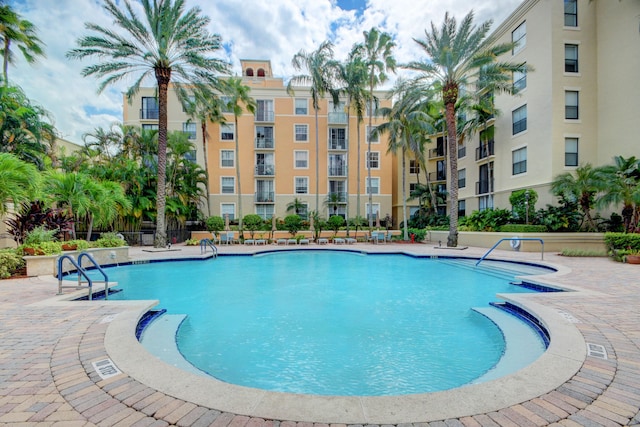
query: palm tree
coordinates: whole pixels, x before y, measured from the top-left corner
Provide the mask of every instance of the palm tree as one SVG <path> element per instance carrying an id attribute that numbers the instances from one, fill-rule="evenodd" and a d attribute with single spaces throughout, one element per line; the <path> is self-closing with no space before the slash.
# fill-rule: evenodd
<path id="1" fill-rule="evenodd" d="M 356 216 L 360 216 L 360 124 L 362 123 L 365 109 L 365 103 L 368 95 L 365 89 L 367 80 L 367 68 L 361 56 L 359 46 L 355 45 L 349 55 L 345 63 L 338 64 L 338 76 L 341 83 L 340 91 L 346 95 L 347 129 L 346 131 L 349 144 L 347 154 L 347 165 L 350 166 L 350 160 L 349 156 L 351 143 L 349 142 L 351 110 L 355 111 L 357 124 L 356 128 L 357 130 L 357 185 Z M 347 193 L 347 202 L 349 199 L 349 179 L 350 173 L 347 173 L 347 179 L 346 183 Z M 347 219 L 349 216 L 349 203 L 347 203 L 346 212 Z M 347 237 L 349 232 L 349 223 L 347 220 Z"/>
<path id="2" fill-rule="evenodd" d="M 563 173 L 555 177 L 551 184 L 551 192 L 557 196 L 561 196 L 570 201 L 574 202 L 578 202 L 583 212 L 583 221 L 586 221 L 586 226 L 587 230 L 596 230 L 596 225 L 591 215 L 591 210 L 594 205 L 596 195 L 607 183 L 601 179 L 601 172 L 589 164 L 577 167 L 574 174 L 570 172 Z"/>
<path id="3" fill-rule="evenodd" d="M 458 215 L 457 120 L 456 116 L 460 87 L 471 79 L 475 81 L 475 88 L 478 94 L 495 93 L 513 93 L 513 86 L 511 80 L 512 72 L 517 71 L 524 72 L 531 69 L 524 64 L 496 61 L 501 55 L 510 51 L 513 47 L 513 43 L 506 43 L 490 45 L 485 43 L 492 21 L 487 21 L 478 26 L 474 26 L 473 19 L 474 15 L 472 11 L 466 15 L 458 27 L 456 19 L 447 12 L 440 30 L 432 22 L 430 31 L 425 30 L 425 39 L 413 39 L 428 54 L 428 59 L 423 62 L 412 61 L 405 67 L 419 72 L 418 81 L 425 80 L 432 82 L 439 87 L 445 108 L 448 151 L 450 167 L 449 200 L 450 228 L 446 246 L 455 247 L 458 242 Z"/>
<path id="4" fill-rule="evenodd" d="M 34 199 L 40 184 L 40 175 L 34 165 L 21 160 L 12 154 L 8 153 L 0 153 L 0 215 L 5 214 L 8 208 L 7 204 L 11 203 L 16 207 L 23 203 Z"/>
<path id="5" fill-rule="evenodd" d="M 599 168 L 603 179 L 607 184 L 605 188 L 604 193 L 598 201 L 598 206 L 604 206 L 623 204 L 622 215 L 626 232 L 634 231 L 638 224 L 638 206 L 640 206 L 640 160 L 633 156 L 626 158 L 617 155 L 614 159 L 614 165 L 606 166 Z"/>
<path id="6" fill-rule="evenodd" d="M 293 76 L 290 80 L 287 86 L 287 92 L 292 95 L 294 94 L 293 86 L 297 84 L 308 85 L 311 95 L 315 118 L 315 167 L 316 171 L 315 184 L 315 211 L 319 211 L 319 135 L 318 112 L 320 108 L 319 102 L 328 93 L 330 93 L 336 105 L 339 101 L 338 92 L 333 87 L 333 82 L 336 72 L 333 57 L 333 44 L 328 41 L 324 41 L 315 51 L 309 52 L 302 50 L 295 54 L 292 60 L 292 66 L 298 71 L 307 70 L 308 74 L 301 74 Z"/>
<path id="7" fill-rule="evenodd" d="M 300 199 L 296 197 L 295 197 L 293 201 L 287 204 L 286 208 L 286 212 L 293 212 L 297 215 L 300 215 L 300 212 L 305 211 L 306 211 L 306 204 Z"/>
<path id="8" fill-rule="evenodd" d="M 250 96 L 250 87 L 242 83 L 242 79 L 238 77 L 233 77 L 226 81 L 223 88 L 225 95 L 230 98 L 226 107 L 234 114 L 235 136 L 235 158 L 238 200 L 239 227 L 242 231 L 243 224 L 241 180 L 240 173 L 239 150 L 239 138 L 238 117 L 240 117 L 245 109 L 252 114 L 254 114 L 257 106 L 255 99 Z"/>
<path id="9" fill-rule="evenodd" d="M 395 72 L 396 62 L 391 52 L 395 46 L 391 36 L 385 32 L 380 33 L 375 27 L 369 31 L 364 31 L 365 42 L 361 45 L 362 55 L 368 71 L 369 95 L 369 133 L 373 130 L 372 120 L 374 113 L 374 97 L 373 92 L 375 87 L 387 81 L 387 72 Z M 373 227 L 373 200 L 371 192 L 369 192 L 369 227 Z M 371 171 L 369 158 L 367 158 L 367 169 L 369 182 L 371 182 Z M 368 157 L 371 152 L 371 136 L 367 132 L 368 148 Z"/>
<path id="10" fill-rule="evenodd" d="M 98 92 L 102 92 L 106 87 L 119 82 L 126 77 L 136 76 L 134 83 L 125 93 L 130 103 L 144 80 L 153 76 L 157 82 L 159 114 L 158 133 L 158 166 L 155 247 L 164 247 L 166 243 L 165 209 L 166 199 L 167 105 L 168 85 L 172 83 L 178 92 L 183 91 L 185 85 L 192 87 L 217 86 L 217 73 L 228 73 L 228 63 L 206 55 L 221 48 L 221 37 L 207 32 L 209 18 L 201 15 L 201 8 L 194 7 L 185 12 L 185 0 L 140 0 L 144 10 L 144 19 L 139 19 L 129 1 L 105 0 L 104 9 L 115 19 L 115 25 L 124 35 L 117 33 L 113 29 L 90 23 L 85 24 L 93 34 L 77 39 L 78 47 L 69 51 L 66 55 L 73 60 L 96 56 L 101 62 L 84 68 L 82 74 L 86 76 L 94 75 L 98 78 L 104 78 L 99 85 Z M 124 11 L 117 6 L 124 2 Z"/>
<path id="11" fill-rule="evenodd" d="M 23 19 L 8 5 L 0 5 L 0 39 L 2 43 L 0 51 L 3 57 L 3 69 L 4 85 L 8 86 L 8 64 L 13 64 L 15 60 L 15 56 L 12 50 L 12 44 L 18 47 L 27 63 L 31 64 L 35 62 L 38 56 L 45 56 L 43 48 L 44 43 L 38 38 L 36 33 L 37 29 L 31 22 Z"/>

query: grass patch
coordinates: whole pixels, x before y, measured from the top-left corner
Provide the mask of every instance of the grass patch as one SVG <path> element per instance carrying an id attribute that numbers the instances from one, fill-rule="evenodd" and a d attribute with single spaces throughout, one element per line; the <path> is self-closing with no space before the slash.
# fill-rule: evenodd
<path id="1" fill-rule="evenodd" d="M 602 250 L 591 250 L 569 249 L 563 249 L 561 253 L 562 256 L 573 257 L 607 257 L 608 255 L 606 251 Z"/>

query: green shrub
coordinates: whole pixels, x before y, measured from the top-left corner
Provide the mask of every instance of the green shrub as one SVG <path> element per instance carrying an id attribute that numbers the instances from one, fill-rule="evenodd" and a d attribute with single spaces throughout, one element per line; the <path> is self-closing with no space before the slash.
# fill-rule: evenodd
<path id="1" fill-rule="evenodd" d="M 408 231 L 409 236 L 411 236 L 411 233 L 415 235 L 414 239 L 417 243 L 418 242 L 424 241 L 426 234 L 427 231 L 425 229 L 409 228 Z"/>
<path id="2" fill-rule="evenodd" d="M 591 250 L 571 249 L 564 249 L 560 252 L 562 256 L 573 257 L 606 257 L 607 253 L 604 251 Z"/>
<path id="3" fill-rule="evenodd" d="M 263 223 L 262 219 L 259 215 L 255 214 L 249 214 L 243 217 L 243 227 L 250 231 L 251 238 L 253 239 L 255 231 L 259 230 Z"/>
<path id="4" fill-rule="evenodd" d="M 526 218 L 532 219 L 535 215 L 535 204 L 538 199 L 538 195 L 536 191 L 532 189 L 523 189 L 512 192 L 512 193 L 509 199 L 513 209 L 513 214 L 515 218 L 523 222 L 524 222 Z"/>
<path id="5" fill-rule="evenodd" d="M 21 256 L 16 252 L 18 251 L 11 249 L 6 250 L 0 250 L 0 279 L 5 279 L 10 277 L 16 273 L 20 269 L 24 267 L 25 263 Z"/>
<path id="6" fill-rule="evenodd" d="M 499 227 L 498 232 L 521 233 L 531 233 L 546 232 L 547 230 L 546 226 L 542 225 L 524 224 L 506 224 Z"/>
<path id="7" fill-rule="evenodd" d="M 225 225 L 225 222 L 223 218 L 219 216 L 211 216 L 206 219 L 205 224 L 207 231 L 214 232 L 218 232 L 223 230 Z"/>
<path id="8" fill-rule="evenodd" d="M 299 215 L 295 214 L 285 216 L 284 222 L 284 226 L 286 230 L 288 230 L 291 236 L 295 236 L 298 231 L 302 228 L 302 220 Z"/>
<path id="9" fill-rule="evenodd" d="M 327 226 L 334 231 L 336 235 L 340 228 L 341 227 L 345 224 L 345 221 L 343 217 L 336 215 L 332 215 L 327 221 Z"/>
<path id="10" fill-rule="evenodd" d="M 460 227 L 461 231 L 485 231 L 489 232 L 498 230 L 499 227 L 508 223 L 512 218 L 511 212 L 505 209 L 486 209 L 482 211 L 474 211 L 471 215 L 460 218 Z"/>
<path id="11" fill-rule="evenodd" d="M 200 241 L 199 239 L 188 239 L 185 241 L 185 245 L 188 246 L 195 246 L 199 245 Z"/>
<path id="12" fill-rule="evenodd" d="M 49 230 L 42 226 L 35 227 L 35 228 L 27 233 L 24 239 L 24 245 L 27 246 L 32 247 L 41 243 L 46 242 L 51 242 L 55 240 L 56 230 Z"/>
<path id="13" fill-rule="evenodd" d="M 125 240 L 119 237 L 116 233 L 111 232 L 107 232 L 101 234 L 100 238 L 96 240 L 95 245 L 96 247 L 105 248 L 117 247 L 126 246 L 127 244 Z"/>
<path id="14" fill-rule="evenodd" d="M 640 234 L 628 233 L 605 233 L 604 239 L 609 253 L 611 253 L 616 250 L 624 250 L 636 252 L 640 252 Z"/>

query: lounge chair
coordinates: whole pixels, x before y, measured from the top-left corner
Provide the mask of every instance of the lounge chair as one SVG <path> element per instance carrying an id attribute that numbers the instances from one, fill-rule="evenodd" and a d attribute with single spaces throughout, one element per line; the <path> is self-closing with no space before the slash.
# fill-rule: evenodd
<path id="1" fill-rule="evenodd" d="M 345 239 L 341 238 L 333 238 L 333 243 L 336 244 L 345 244 Z"/>
<path id="2" fill-rule="evenodd" d="M 234 243 L 235 239 L 234 238 L 234 232 L 227 232 L 225 233 L 221 233 L 220 236 L 220 244 L 230 244 Z"/>
<path id="3" fill-rule="evenodd" d="M 317 239 L 318 246 L 319 245 L 323 245 L 328 244 L 328 239 L 324 238 L 321 238 Z"/>
<path id="4" fill-rule="evenodd" d="M 295 238 L 292 238 L 288 239 L 286 244 L 288 245 L 290 244 L 294 244 L 294 245 L 298 243 L 298 242 Z"/>
<path id="5" fill-rule="evenodd" d="M 348 244 L 354 244 L 358 241 L 354 238 L 348 237 L 350 238 L 345 238 L 345 242 Z"/>
<path id="6" fill-rule="evenodd" d="M 277 238 L 277 245 L 286 245 L 287 243 L 287 239 L 283 238 L 279 238 L 278 240 Z"/>
<path id="7" fill-rule="evenodd" d="M 301 240 L 300 238 L 299 244 L 302 245 L 309 245 L 310 240 L 306 238 L 302 238 Z"/>

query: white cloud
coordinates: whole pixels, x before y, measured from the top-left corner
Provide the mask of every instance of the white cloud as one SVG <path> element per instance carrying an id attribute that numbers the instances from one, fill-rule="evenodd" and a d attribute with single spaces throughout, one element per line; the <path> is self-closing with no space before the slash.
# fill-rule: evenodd
<path id="1" fill-rule="evenodd" d="M 291 65 L 292 56 L 302 49 L 311 51 L 328 38 L 336 44 L 335 54 L 338 59 L 344 59 L 354 43 L 363 41 L 362 32 L 375 26 L 394 35 L 397 46 L 395 56 L 399 63 L 425 58 L 412 38 L 421 38 L 432 21 L 439 26 L 447 10 L 459 19 L 474 8 L 477 23 L 490 19 L 494 19 L 494 28 L 516 8 L 521 0 L 497 0 L 482 2 L 465 0 L 366 0 L 366 8 L 362 14 L 340 9 L 335 0 L 224 0 L 213 2 L 202 0 L 187 0 L 187 7 L 198 5 L 211 20 L 210 32 L 222 35 L 223 43 L 231 48 L 230 57 L 222 50 L 215 55 L 232 62 L 234 73 L 240 73 L 240 59 L 271 59 L 274 75 L 287 78 L 295 73 Z M 56 0 L 54 8 L 49 0 L 23 0 L 14 4 L 17 11 L 37 26 L 40 38 L 46 43 L 47 56 L 31 67 L 20 61 L 8 71 L 10 80 L 23 88 L 29 97 L 52 113 L 61 136 L 81 144 L 83 134 L 122 120 L 122 93 L 130 82 L 124 82 L 97 95 L 98 81 L 92 77 L 83 78 L 80 71 L 92 61 L 70 61 L 65 56 L 80 36 L 87 34 L 83 24 L 90 22 L 110 27 L 111 21 L 102 8 L 100 0 Z"/>

